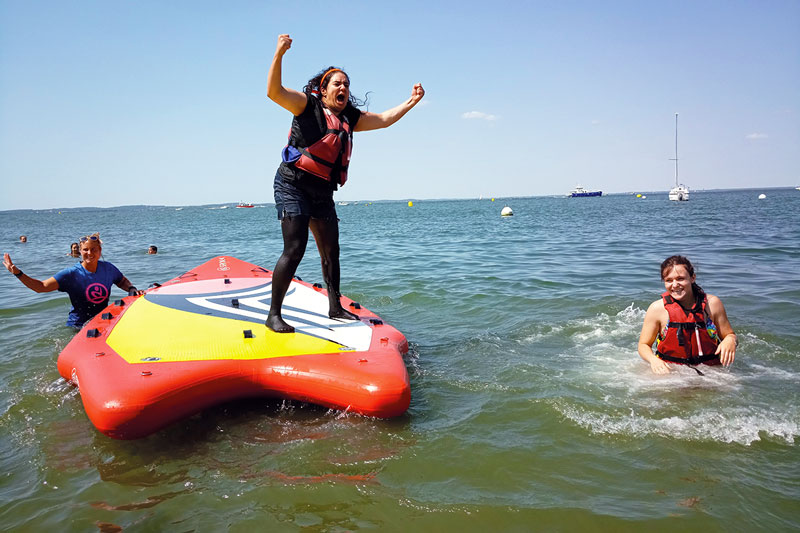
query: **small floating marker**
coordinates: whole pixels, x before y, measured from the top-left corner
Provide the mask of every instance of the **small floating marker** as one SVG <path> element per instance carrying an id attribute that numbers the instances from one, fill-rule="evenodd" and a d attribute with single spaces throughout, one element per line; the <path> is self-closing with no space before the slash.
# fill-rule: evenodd
<path id="1" fill-rule="evenodd" d="M 646 195 L 642 195 L 641 197 L 642 199 L 646 199 L 647 198 Z"/>
<path id="2" fill-rule="evenodd" d="M 501 216 L 513 216 L 513 211 L 509 206 L 505 206 L 501 211 Z"/>
<path id="3" fill-rule="evenodd" d="M 763 193 L 758 196 L 758 199 L 765 199 L 767 195 L 763 194 Z"/>
<path id="4" fill-rule="evenodd" d="M 408 205 L 409 207 L 413 207 L 413 201 L 408 201 Z"/>
<path id="5" fill-rule="evenodd" d="M 495 198 L 491 198 L 491 201 L 494 202 L 495 200 Z"/>
<path id="6" fill-rule="evenodd" d="M 642 198 L 642 194 L 636 194 L 637 199 L 638 198 Z"/>
<path id="7" fill-rule="evenodd" d="M 254 336 L 252 332 L 252 330 L 243 330 L 244 339 L 245 338 L 254 338 Z"/>

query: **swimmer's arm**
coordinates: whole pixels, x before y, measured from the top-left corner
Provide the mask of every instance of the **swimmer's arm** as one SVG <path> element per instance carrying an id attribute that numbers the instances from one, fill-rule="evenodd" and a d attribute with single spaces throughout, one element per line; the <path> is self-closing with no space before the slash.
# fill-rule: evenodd
<path id="1" fill-rule="evenodd" d="M 412 89 L 412 94 L 410 98 L 397 106 L 381 113 L 362 112 L 354 130 L 358 132 L 374 130 L 388 127 L 397 122 L 421 100 L 425 93 L 420 83 L 416 83 Z"/>
<path id="2" fill-rule="evenodd" d="M 3 259 L 3 263 L 7 270 L 16 276 L 28 288 L 38 293 L 50 292 L 58 289 L 59 285 L 54 276 L 43 281 L 31 277 L 23 273 L 19 267 L 14 264 L 8 253 L 5 253 Z"/>
<path id="3" fill-rule="evenodd" d="M 641 358 L 650 364 L 653 373 L 660 374 L 670 373 L 669 366 L 654 354 L 652 346 L 656 339 L 661 325 L 660 324 L 658 318 L 659 311 L 663 311 L 663 301 L 659 300 L 651 304 L 647 310 L 640 336 L 638 343 L 638 352 Z"/>
<path id="4" fill-rule="evenodd" d="M 288 34 L 279 35 L 276 50 L 268 73 L 267 96 L 276 103 L 296 116 L 300 115 L 304 110 L 307 104 L 307 98 L 305 94 L 290 88 L 287 88 L 282 85 L 282 57 L 288 51 L 291 46 L 292 40 Z"/>
<path id="5" fill-rule="evenodd" d="M 716 349 L 715 354 L 720 356 L 720 362 L 725 366 L 729 366 L 734 362 L 738 339 L 728 319 L 726 311 L 723 304 L 719 298 L 713 295 L 708 295 L 708 311 L 711 319 L 717 328 L 717 332 L 722 340 Z"/>

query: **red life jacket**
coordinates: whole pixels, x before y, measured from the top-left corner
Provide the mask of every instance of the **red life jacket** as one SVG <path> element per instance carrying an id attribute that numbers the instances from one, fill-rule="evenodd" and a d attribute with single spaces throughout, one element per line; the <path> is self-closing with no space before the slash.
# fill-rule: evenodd
<path id="1" fill-rule="evenodd" d="M 296 167 L 320 178 L 343 185 L 347 180 L 347 172 L 352 149 L 352 132 L 347 118 L 343 115 L 341 119 L 327 108 L 323 108 L 326 120 L 327 130 L 321 139 L 308 147 L 297 147 L 300 153 L 299 158 L 293 163 Z"/>
<path id="2" fill-rule="evenodd" d="M 709 335 L 707 327 L 707 296 L 695 284 L 694 288 L 696 300 L 694 306 L 687 311 L 665 291 L 662 295 L 664 306 L 669 315 L 666 335 L 658 343 L 656 347 L 656 355 L 663 360 L 680 364 L 695 365 L 703 363 L 715 364 L 719 356 L 714 354 L 719 343 Z"/>

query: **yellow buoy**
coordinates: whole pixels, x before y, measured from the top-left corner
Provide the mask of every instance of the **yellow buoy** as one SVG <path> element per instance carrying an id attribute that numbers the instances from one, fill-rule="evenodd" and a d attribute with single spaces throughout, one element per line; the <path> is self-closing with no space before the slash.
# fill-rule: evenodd
<path id="1" fill-rule="evenodd" d="M 642 194 L 637 194 L 636 196 L 637 198 L 641 198 L 642 196 Z"/>
<path id="2" fill-rule="evenodd" d="M 495 198 L 491 198 L 491 201 L 494 202 L 495 200 Z"/>
<path id="3" fill-rule="evenodd" d="M 409 207 L 413 207 L 413 201 L 408 201 L 408 205 Z"/>

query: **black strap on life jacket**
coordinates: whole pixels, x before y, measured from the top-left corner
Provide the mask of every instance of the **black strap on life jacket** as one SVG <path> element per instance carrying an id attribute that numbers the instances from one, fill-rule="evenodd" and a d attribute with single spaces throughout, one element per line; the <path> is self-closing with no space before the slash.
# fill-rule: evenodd
<path id="1" fill-rule="evenodd" d="M 670 362 L 684 364 L 690 366 L 701 364 L 707 361 L 712 361 L 717 359 L 719 355 L 713 354 L 683 358 L 676 357 L 661 353 L 659 350 L 655 354 L 661 359 Z"/>

